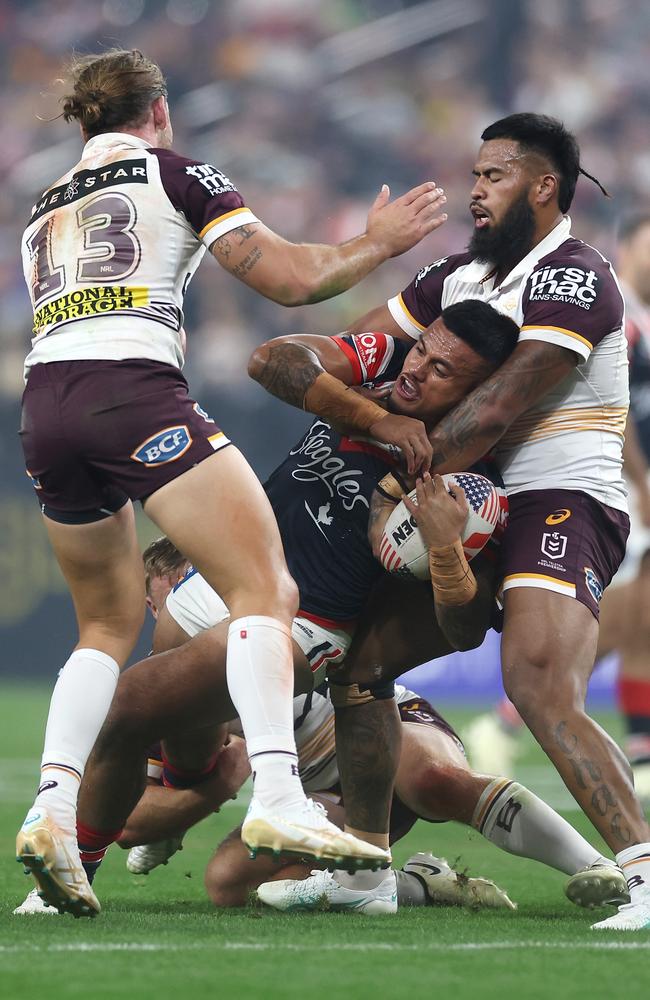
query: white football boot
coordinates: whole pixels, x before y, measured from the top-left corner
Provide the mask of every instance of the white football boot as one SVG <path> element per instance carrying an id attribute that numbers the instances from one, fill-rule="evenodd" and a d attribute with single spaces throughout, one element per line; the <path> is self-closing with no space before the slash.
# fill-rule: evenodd
<path id="1" fill-rule="evenodd" d="M 621 906 L 616 914 L 592 925 L 591 929 L 598 930 L 629 931 L 650 930 L 650 886 L 634 893 L 635 900 Z"/>
<path id="2" fill-rule="evenodd" d="M 273 881 L 261 884 L 257 891 L 258 898 L 268 906 L 285 912 L 311 910 L 349 911 L 360 912 L 372 915 L 383 914 L 394 914 L 397 910 L 397 890 L 395 874 L 391 869 L 386 877 L 375 889 L 354 890 L 341 886 L 328 871 L 316 870 L 307 878 L 301 881 L 292 879 Z"/>
<path id="3" fill-rule="evenodd" d="M 500 889 L 494 882 L 481 878 L 469 877 L 455 871 L 449 866 L 445 859 L 437 858 L 429 853 L 418 853 L 411 857 L 403 866 L 403 871 L 417 877 L 424 887 L 429 901 L 432 905 L 451 905 L 467 907 L 471 909 L 492 908 L 502 908 L 516 910 L 517 904 L 512 901 L 504 890 Z"/>
<path id="4" fill-rule="evenodd" d="M 61 830 L 41 807 L 35 807 L 30 810 L 17 836 L 16 843 L 16 860 L 24 865 L 25 873 L 33 876 L 40 894 L 45 901 L 62 913 L 68 912 L 77 917 L 83 916 L 94 917 L 100 912 L 101 907 L 90 885 L 80 860 L 76 834 Z"/>
<path id="5" fill-rule="evenodd" d="M 463 742 L 473 769 L 481 774 L 496 775 L 513 778 L 515 770 L 515 762 L 521 751 L 520 743 L 518 737 L 505 731 L 498 719 L 492 712 L 474 718 L 461 733 Z"/>
<path id="6" fill-rule="evenodd" d="M 39 896 L 37 888 L 33 888 L 28 894 L 23 903 L 13 910 L 13 915 L 32 915 L 36 914 L 55 915 L 59 915 L 58 910 L 48 904 Z"/>
<path id="7" fill-rule="evenodd" d="M 578 872 L 569 879 L 565 887 L 565 893 L 568 899 L 576 905 L 586 908 L 594 908 L 606 905 L 617 906 L 628 903 L 630 898 L 625 877 L 623 873 L 614 862 L 607 859 L 600 859 L 594 863 Z"/>
<path id="8" fill-rule="evenodd" d="M 153 843 L 134 847 L 129 851 L 126 862 L 127 870 L 133 874 L 145 875 L 159 866 L 166 865 L 174 854 L 183 849 L 182 846 L 183 836 L 172 837 Z"/>
<path id="9" fill-rule="evenodd" d="M 392 860 L 390 851 L 369 844 L 341 830 L 328 820 L 324 806 L 307 798 L 304 804 L 287 811 L 281 816 L 275 815 L 266 810 L 253 797 L 242 827 L 241 838 L 254 859 L 258 852 L 271 853 L 275 856 L 290 855 L 322 861 L 330 868 L 377 869 L 390 866 Z"/>

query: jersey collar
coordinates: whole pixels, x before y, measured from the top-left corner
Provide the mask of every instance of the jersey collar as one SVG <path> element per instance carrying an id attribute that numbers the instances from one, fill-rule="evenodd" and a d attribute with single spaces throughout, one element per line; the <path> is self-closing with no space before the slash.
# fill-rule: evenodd
<path id="1" fill-rule="evenodd" d="M 151 148 L 151 144 L 145 140 L 129 133 L 123 132 L 117 132 L 115 133 L 102 133 L 88 140 L 84 147 L 84 156 L 88 153 L 93 153 L 97 150 L 120 146 L 132 148 Z"/>
<path id="2" fill-rule="evenodd" d="M 499 287 L 504 288 L 509 286 L 531 270 L 539 260 L 557 248 L 570 236 L 571 220 L 569 216 L 564 216 L 558 224 L 548 233 L 546 237 L 533 247 L 529 253 L 518 263 L 506 277 Z M 468 267 L 466 274 L 468 280 L 480 283 L 486 280 L 494 270 L 494 265 L 484 262 L 472 261 Z"/>

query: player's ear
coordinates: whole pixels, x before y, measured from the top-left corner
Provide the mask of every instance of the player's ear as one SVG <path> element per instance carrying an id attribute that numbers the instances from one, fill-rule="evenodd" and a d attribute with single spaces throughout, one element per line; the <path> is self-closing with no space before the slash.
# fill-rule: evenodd
<path id="1" fill-rule="evenodd" d="M 167 102 L 165 95 L 160 95 L 152 102 L 153 118 L 154 127 L 158 130 L 163 130 L 168 126 L 170 118 Z"/>
<path id="2" fill-rule="evenodd" d="M 559 189 L 559 185 L 558 178 L 553 174 L 549 173 L 541 176 L 537 181 L 534 190 L 536 205 L 545 206 L 558 197 Z"/>

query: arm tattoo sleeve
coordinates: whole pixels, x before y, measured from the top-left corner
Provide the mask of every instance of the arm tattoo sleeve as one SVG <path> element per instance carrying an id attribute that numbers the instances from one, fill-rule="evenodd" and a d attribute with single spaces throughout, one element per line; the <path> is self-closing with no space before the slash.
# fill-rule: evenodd
<path id="1" fill-rule="evenodd" d="M 285 402 L 302 409 L 306 392 L 324 370 L 311 350 L 298 344 L 282 343 L 270 346 L 267 359 L 259 379 L 260 384 L 270 393 Z"/>
<path id="2" fill-rule="evenodd" d="M 512 356 L 486 380 L 442 419 L 430 436 L 433 447 L 432 465 L 438 471 L 455 471 L 466 468 L 489 450 L 519 415 L 533 406 L 555 385 L 575 367 L 577 357 L 565 348 L 539 341 L 531 341 L 518 346 Z"/>

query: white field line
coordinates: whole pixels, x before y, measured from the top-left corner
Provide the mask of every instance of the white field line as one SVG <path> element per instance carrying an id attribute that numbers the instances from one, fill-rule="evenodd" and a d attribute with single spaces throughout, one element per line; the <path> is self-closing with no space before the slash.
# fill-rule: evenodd
<path id="1" fill-rule="evenodd" d="M 568 942 L 531 941 L 446 943 L 438 942 L 415 944 L 397 944 L 371 941 L 366 943 L 293 943 L 234 941 L 221 942 L 212 939 L 201 942 L 189 943 L 185 945 L 141 942 L 122 943 L 96 942 L 55 943 L 41 946 L 31 944 L 0 945 L 0 954 L 16 953 L 123 952 L 140 952 L 231 951 L 309 953 L 326 951 L 411 953 L 438 952 L 442 953 L 523 950 L 574 951 L 578 950 L 599 951 L 619 951 L 650 950 L 650 940 L 616 941 L 574 941 Z"/>

